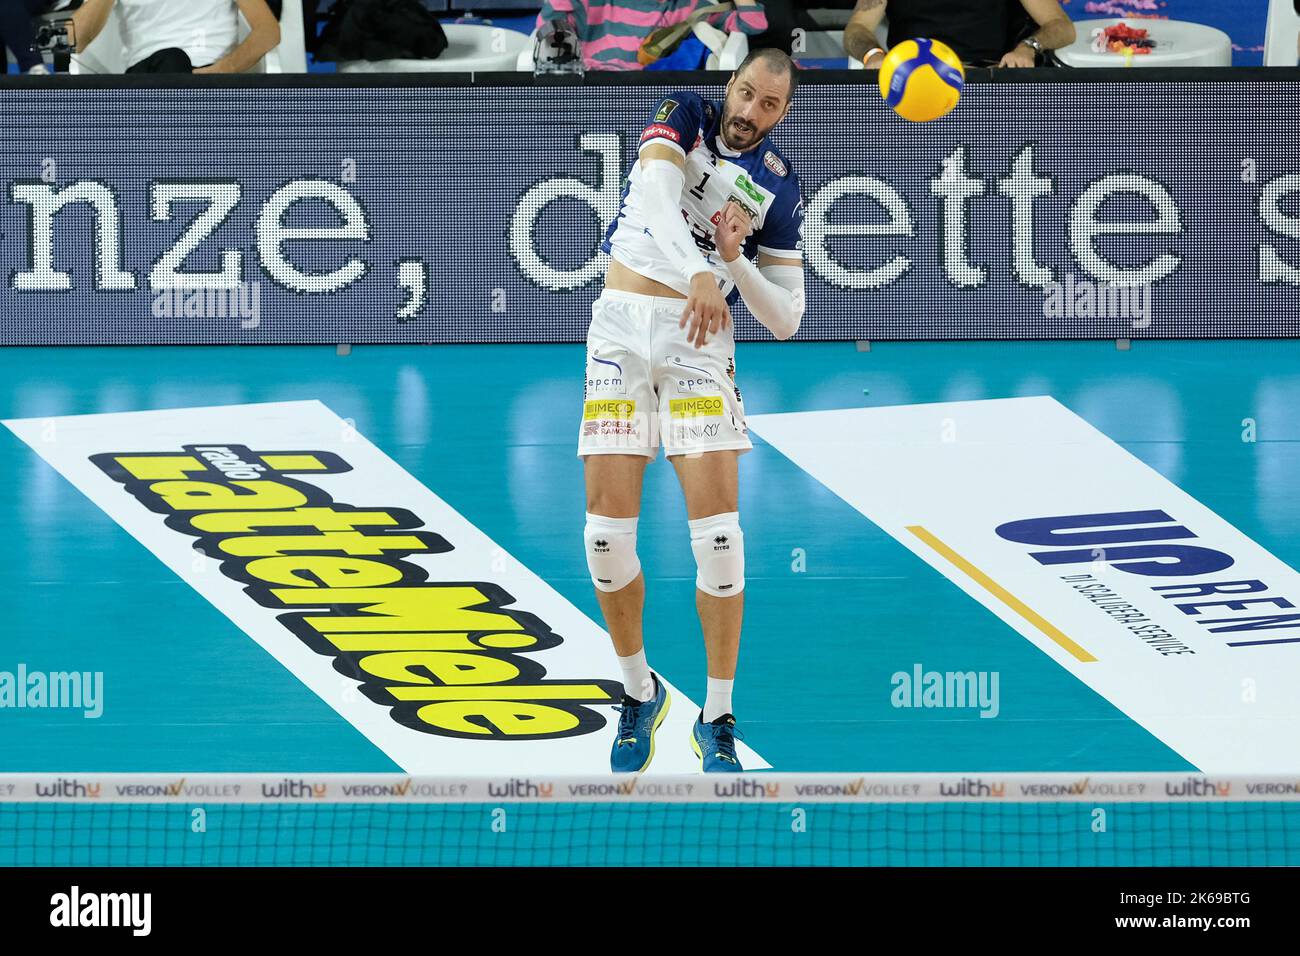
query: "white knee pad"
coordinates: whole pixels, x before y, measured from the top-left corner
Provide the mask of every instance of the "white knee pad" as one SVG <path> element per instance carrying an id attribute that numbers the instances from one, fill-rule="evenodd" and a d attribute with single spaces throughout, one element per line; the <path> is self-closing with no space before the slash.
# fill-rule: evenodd
<path id="1" fill-rule="evenodd" d="M 584 537 L 588 567 L 597 590 L 608 592 L 620 591 L 636 578 L 640 570 L 639 560 L 636 553 L 636 531 L 638 518 L 616 518 L 587 513 Z"/>
<path id="2" fill-rule="evenodd" d="M 729 512 L 689 521 L 692 548 L 697 564 L 697 587 L 712 596 L 725 597 L 740 593 L 744 587 L 744 556 L 743 539 L 738 512 Z"/>

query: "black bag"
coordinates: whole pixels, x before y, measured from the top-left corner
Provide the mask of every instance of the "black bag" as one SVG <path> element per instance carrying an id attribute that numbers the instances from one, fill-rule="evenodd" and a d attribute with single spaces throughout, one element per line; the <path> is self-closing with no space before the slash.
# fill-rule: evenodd
<path id="1" fill-rule="evenodd" d="M 448 47 L 446 35 L 436 17 L 417 0 L 339 0 L 332 9 L 320 40 L 318 59 L 333 60 L 434 59 Z"/>

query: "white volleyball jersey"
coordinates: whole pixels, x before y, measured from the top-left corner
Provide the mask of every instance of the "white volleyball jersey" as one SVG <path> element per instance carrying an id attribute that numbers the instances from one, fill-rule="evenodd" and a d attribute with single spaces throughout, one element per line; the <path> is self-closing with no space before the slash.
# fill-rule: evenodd
<path id="1" fill-rule="evenodd" d="M 726 200 L 735 199 L 751 214 L 755 227 L 741 249 L 748 259 L 761 251 L 780 258 L 802 259 L 802 226 L 804 212 L 799 181 L 783 154 L 765 137 L 756 147 L 741 154 L 727 148 L 719 133 L 723 104 L 684 90 L 660 100 L 651 122 L 642 133 L 639 150 L 652 143 L 664 143 L 682 152 L 685 161 L 681 211 L 689 230 L 729 302 L 738 294 L 714 243 L 717 222 Z M 619 214 L 608 228 L 601 249 L 635 271 L 687 295 L 690 282 L 663 254 L 640 213 L 645 196 L 640 187 L 641 169 L 639 160 L 634 162 L 624 187 Z"/>

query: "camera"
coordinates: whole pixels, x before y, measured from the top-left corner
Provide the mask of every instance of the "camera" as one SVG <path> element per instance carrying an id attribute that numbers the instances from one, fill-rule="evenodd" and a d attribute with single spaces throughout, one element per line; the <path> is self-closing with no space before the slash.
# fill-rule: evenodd
<path id="1" fill-rule="evenodd" d="M 69 54 L 73 49 L 73 44 L 70 37 L 69 25 L 72 21 L 70 17 L 57 20 L 46 20 L 38 21 L 35 25 L 35 37 L 34 44 L 35 48 L 45 53 L 62 54 Z"/>
<path id="2" fill-rule="evenodd" d="M 581 51 L 581 44 L 577 36 L 575 26 L 569 18 L 554 18 L 539 28 L 534 53 L 534 75 L 561 74 L 583 75 L 585 71 Z"/>

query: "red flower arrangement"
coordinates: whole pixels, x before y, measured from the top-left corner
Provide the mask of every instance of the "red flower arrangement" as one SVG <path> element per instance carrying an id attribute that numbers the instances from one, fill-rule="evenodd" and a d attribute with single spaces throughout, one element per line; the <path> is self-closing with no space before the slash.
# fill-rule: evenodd
<path id="1" fill-rule="evenodd" d="M 1149 54 L 1156 44 L 1153 39 L 1148 38 L 1148 31 L 1144 29 L 1135 29 L 1122 22 L 1105 28 L 1104 32 L 1106 48 L 1115 53 L 1144 54 Z"/>

